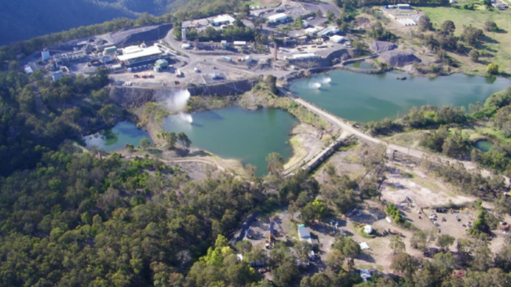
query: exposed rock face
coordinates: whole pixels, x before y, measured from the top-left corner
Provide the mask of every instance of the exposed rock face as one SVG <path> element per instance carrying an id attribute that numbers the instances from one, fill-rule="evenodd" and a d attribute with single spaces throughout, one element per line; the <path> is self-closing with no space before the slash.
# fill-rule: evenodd
<path id="1" fill-rule="evenodd" d="M 394 51 L 388 51 L 381 54 L 380 55 L 381 58 L 389 65 L 395 67 L 401 67 L 412 64 L 421 62 L 421 60 L 411 53 L 401 51 L 397 51 L 393 50 Z"/>
<path id="2" fill-rule="evenodd" d="M 391 42 L 381 41 L 379 41 L 375 40 L 371 45 L 371 47 L 370 47 L 373 51 L 377 53 L 381 53 L 392 50 L 397 48 L 397 45 Z"/>

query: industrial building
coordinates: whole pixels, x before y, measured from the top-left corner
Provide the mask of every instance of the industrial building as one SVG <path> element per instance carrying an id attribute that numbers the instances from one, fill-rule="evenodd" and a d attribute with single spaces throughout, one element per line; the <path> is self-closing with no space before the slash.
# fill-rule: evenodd
<path id="1" fill-rule="evenodd" d="M 327 36 L 335 34 L 339 32 L 340 31 L 338 27 L 336 26 L 330 26 L 319 32 L 316 34 L 319 36 Z"/>
<path id="2" fill-rule="evenodd" d="M 212 20 L 211 21 L 211 25 L 216 26 L 231 24 L 232 25 L 235 21 L 235 19 L 231 16 L 227 14 L 223 14 L 225 15 L 220 15 L 215 18 Z"/>
<path id="3" fill-rule="evenodd" d="M 168 68 L 169 66 L 169 62 L 163 59 L 160 59 L 155 62 L 154 70 L 155 72 L 159 72 Z"/>
<path id="4" fill-rule="evenodd" d="M 104 55 L 108 55 L 113 54 L 117 51 L 117 47 L 115 46 L 110 46 L 105 48 L 104 47 L 103 53 Z"/>
<path id="5" fill-rule="evenodd" d="M 268 21 L 271 23 L 285 23 L 289 18 L 290 17 L 286 14 L 284 13 L 280 13 L 278 14 L 272 15 L 268 17 Z"/>
<path id="6" fill-rule="evenodd" d="M 122 49 L 123 55 L 117 56 L 118 60 L 124 64 L 124 65 L 129 66 L 142 63 L 154 61 L 161 58 L 163 54 L 159 47 L 155 44 L 154 46 L 146 47 L 146 48 L 138 46 L 130 46 L 126 48 Z"/>

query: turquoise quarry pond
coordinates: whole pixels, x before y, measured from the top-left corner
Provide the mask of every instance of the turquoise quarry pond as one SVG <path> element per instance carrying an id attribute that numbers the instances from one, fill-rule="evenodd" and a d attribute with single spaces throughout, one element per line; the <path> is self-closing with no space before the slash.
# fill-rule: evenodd
<path id="1" fill-rule="evenodd" d="M 483 152 L 487 152 L 491 149 L 494 144 L 492 142 L 484 140 L 480 140 L 475 143 L 475 147 Z"/>
<path id="2" fill-rule="evenodd" d="M 300 97 L 332 113 L 349 120 L 360 122 L 376 121 L 387 117 L 395 119 L 398 114 L 403 115 L 413 106 L 432 105 L 440 106 L 444 105 L 465 106 L 479 102 L 484 102 L 486 98 L 495 92 L 503 90 L 511 85 L 511 81 L 500 78 L 489 78 L 456 74 L 450 76 L 433 78 L 415 77 L 403 72 L 394 71 L 383 74 L 373 75 L 343 71 L 332 71 L 325 75 L 319 75 L 312 78 L 295 81 L 290 85 L 290 90 Z M 396 77 L 407 77 L 406 81 L 397 81 Z"/>
<path id="3" fill-rule="evenodd" d="M 119 123 L 111 129 L 104 130 L 94 134 L 83 137 L 87 147 L 91 147 L 94 146 L 100 149 L 102 149 L 108 152 L 124 148 L 125 144 L 133 144 L 134 146 L 138 146 L 141 139 L 146 138 L 150 138 L 149 134 L 143 130 L 138 129 L 134 124 L 126 121 Z"/>
<path id="4" fill-rule="evenodd" d="M 235 159 L 239 160 L 244 164 L 251 164 L 257 167 L 256 175 L 261 176 L 267 174 L 265 157 L 272 152 L 279 152 L 286 162 L 292 155 L 292 148 L 288 141 L 293 127 L 299 123 L 296 119 L 289 114 L 279 109 L 263 109 L 255 111 L 248 111 L 238 107 L 232 107 L 223 109 L 203 112 L 192 114 L 193 120 L 192 124 L 184 117 L 180 115 L 169 116 L 163 122 L 163 126 L 166 131 L 177 132 L 184 132 L 192 140 L 192 147 L 198 147 L 213 153 L 223 158 Z"/>

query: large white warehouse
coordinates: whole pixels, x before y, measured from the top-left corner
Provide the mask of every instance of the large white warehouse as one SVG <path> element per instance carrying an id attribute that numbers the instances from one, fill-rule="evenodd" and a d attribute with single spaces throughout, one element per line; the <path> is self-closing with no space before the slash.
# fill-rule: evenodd
<path id="1" fill-rule="evenodd" d="M 156 45 L 145 48 L 138 46 L 130 46 L 123 49 L 123 55 L 117 56 L 118 60 L 129 66 L 129 65 L 136 64 L 153 60 L 160 59 L 163 54 L 159 47 L 158 48 Z"/>
<path id="2" fill-rule="evenodd" d="M 282 23 L 287 21 L 289 17 L 287 14 L 283 13 L 279 13 L 279 14 L 272 15 L 268 17 L 269 22 L 272 23 L 278 23 L 278 22 Z"/>

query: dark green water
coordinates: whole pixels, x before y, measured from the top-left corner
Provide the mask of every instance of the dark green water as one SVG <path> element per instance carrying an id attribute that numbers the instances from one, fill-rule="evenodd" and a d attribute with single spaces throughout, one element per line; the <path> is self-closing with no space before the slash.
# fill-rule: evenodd
<path id="1" fill-rule="evenodd" d="M 124 148 L 125 144 L 133 144 L 134 146 L 138 146 L 142 138 L 150 138 L 149 134 L 143 130 L 138 129 L 133 123 L 127 122 L 121 122 L 111 129 L 105 130 L 92 135 L 85 136 L 83 138 L 86 143 L 87 147 L 95 146 L 108 152 L 111 151 Z"/>
<path id="2" fill-rule="evenodd" d="M 279 109 L 264 109 L 256 111 L 248 111 L 238 107 L 216 110 L 193 114 L 193 125 L 184 117 L 179 115 L 169 116 L 163 122 L 163 126 L 166 131 L 177 132 L 184 132 L 192 140 L 192 146 L 211 152 L 221 157 L 240 160 L 244 164 L 251 164 L 257 167 L 257 176 L 265 175 L 267 165 L 265 159 L 270 152 L 279 152 L 286 162 L 292 155 L 292 147 L 288 144 L 289 134 L 298 121 L 289 114 Z"/>
<path id="3" fill-rule="evenodd" d="M 475 143 L 475 147 L 483 152 L 487 152 L 491 149 L 494 144 L 492 142 L 484 140 L 480 140 Z"/>
<path id="4" fill-rule="evenodd" d="M 292 83 L 290 90 L 302 98 L 345 119 L 361 122 L 376 121 L 387 117 L 395 119 L 398 114 L 403 116 L 412 106 L 433 105 L 440 106 L 444 105 L 467 106 L 471 103 L 482 102 L 493 93 L 505 89 L 511 85 L 511 81 L 500 78 L 489 78 L 459 74 L 431 79 L 423 77 L 414 77 L 403 72 L 392 72 L 376 75 L 371 75 L 346 71 L 332 71 L 327 74 L 308 79 L 299 80 Z M 397 81 L 396 77 L 407 77 L 406 81 Z"/>

